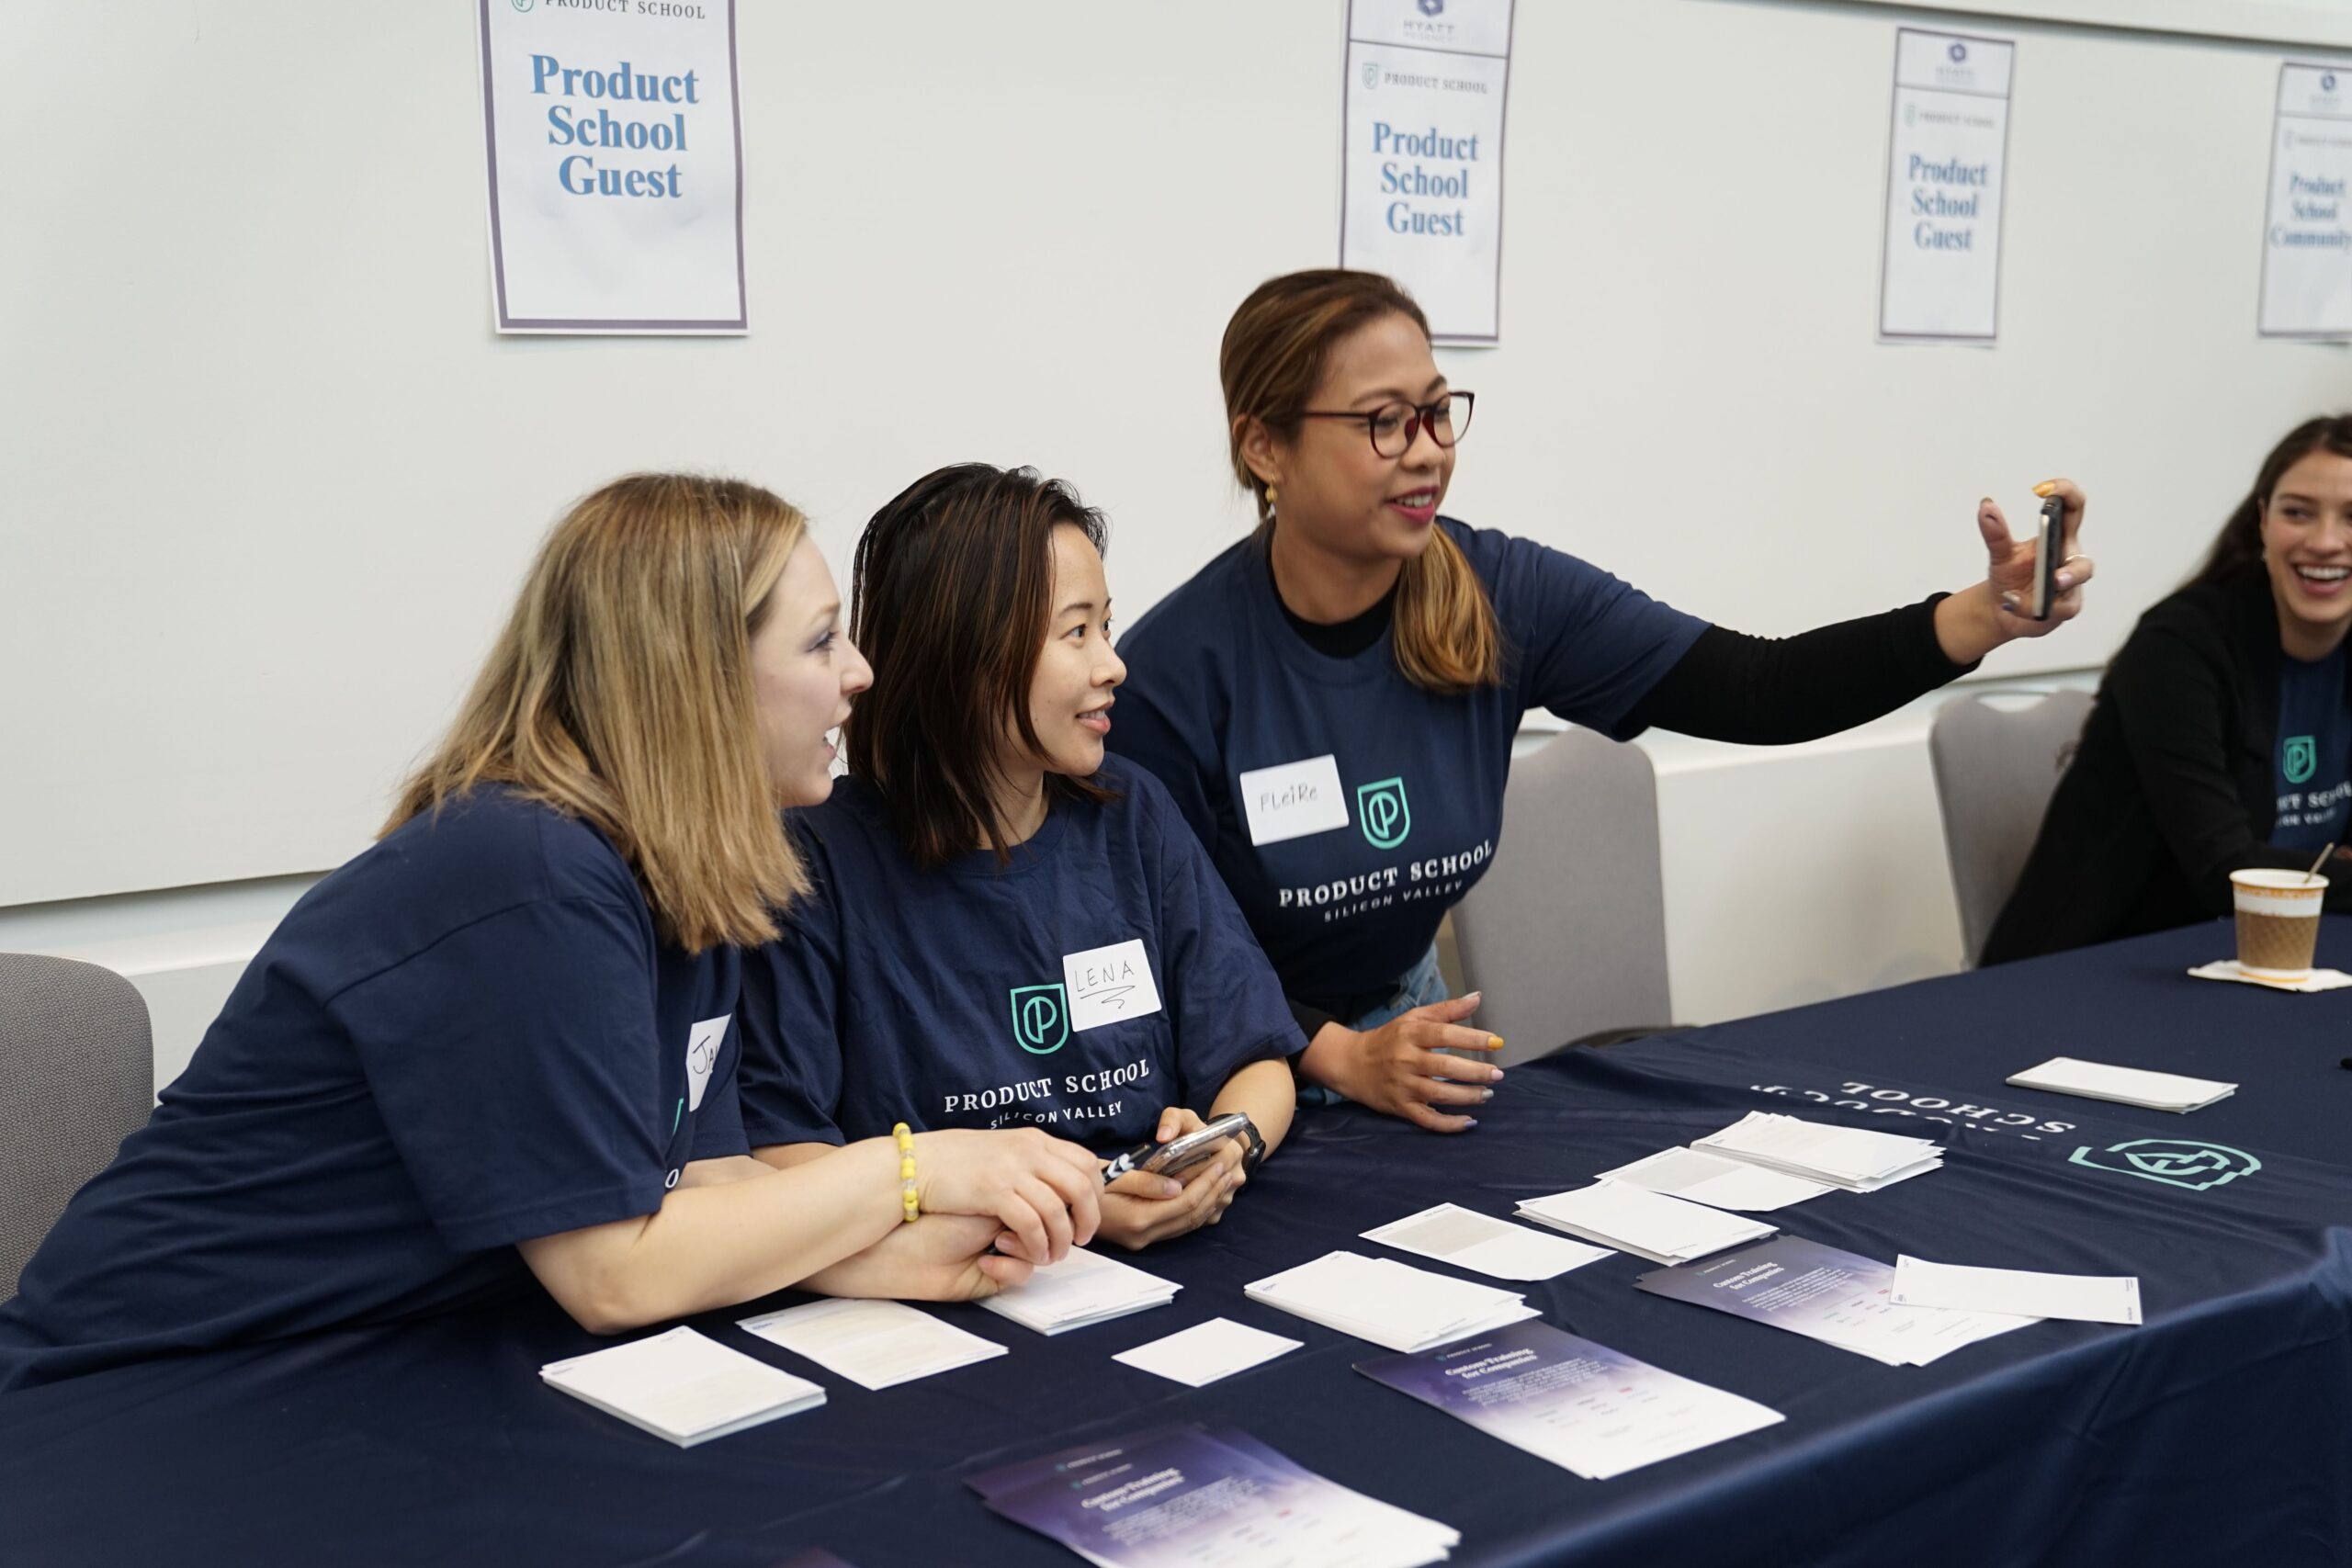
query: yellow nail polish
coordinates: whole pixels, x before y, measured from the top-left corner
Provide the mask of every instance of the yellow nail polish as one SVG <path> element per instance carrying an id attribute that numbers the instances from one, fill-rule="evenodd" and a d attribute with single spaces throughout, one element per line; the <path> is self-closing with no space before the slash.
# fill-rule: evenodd
<path id="1" fill-rule="evenodd" d="M 2046 499 L 2055 492 L 2056 486 L 2055 481 L 2046 481 L 2034 487 L 2033 493 L 2038 497 Z"/>
<path id="2" fill-rule="evenodd" d="M 1500 1051 L 1504 1046 L 1505 1043 L 1500 1036 L 1490 1035 L 1487 1048 L 1491 1051 Z"/>

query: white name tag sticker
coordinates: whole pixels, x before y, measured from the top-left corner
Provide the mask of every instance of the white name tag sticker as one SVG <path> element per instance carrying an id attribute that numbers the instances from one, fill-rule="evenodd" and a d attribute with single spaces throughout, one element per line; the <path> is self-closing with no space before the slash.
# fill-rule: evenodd
<path id="1" fill-rule="evenodd" d="M 1076 1032 L 1161 1011 L 1162 1005 L 1142 941 L 1130 941 L 1066 955 L 1063 959 L 1070 1032 Z"/>
<path id="2" fill-rule="evenodd" d="M 1348 827 L 1351 818 L 1333 754 L 1242 773 L 1237 777 L 1251 844 L 1262 845 Z"/>
<path id="3" fill-rule="evenodd" d="M 686 1070 L 689 1111 L 697 1111 L 702 1102 L 721 1049 L 731 1018 L 729 1014 L 696 1022 L 691 1026 L 686 1052 Z"/>

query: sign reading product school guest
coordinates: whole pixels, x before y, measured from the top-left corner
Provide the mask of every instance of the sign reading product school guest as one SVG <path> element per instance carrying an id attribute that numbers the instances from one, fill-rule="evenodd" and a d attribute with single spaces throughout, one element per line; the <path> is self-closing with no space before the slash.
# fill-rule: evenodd
<path id="1" fill-rule="evenodd" d="M 1879 332 L 1882 340 L 1991 343 L 1996 336 L 1999 264 L 2007 111 L 2016 46 L 2004 40 L 1900 28 L 1897 35 L 1892 130 L 1890 136 Z"/>
<path id="2" fill-rule="evenodd" d="M 743 333 L 748 327 L 741 229 L 742 186 L 732 0 L 478 0 L 495 325 L 501 333 Z"/>
<path id="3" fill-rule="evenodd" d="M 1512 0 L 1349 0 L 1344 120 L 1341 265 L 1387 274 L 1405 285 L 1428 314 L 1436 342 L 1483 344 L 1498 342 L 1503 134 Z"/>

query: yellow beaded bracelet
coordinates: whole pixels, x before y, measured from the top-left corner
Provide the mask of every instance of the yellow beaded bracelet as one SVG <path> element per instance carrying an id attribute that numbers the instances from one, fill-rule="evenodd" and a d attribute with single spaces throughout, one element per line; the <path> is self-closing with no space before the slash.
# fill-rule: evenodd
<path id="1" fill-rule="evenodd" d="M 903 1122 L 894 1124 L 893 1133 L 900 1156 L 899 1172 L 902 1187 L 903 1222 L 913 1223 L 918 1217 L 920 1211 L 916 1181 L 916 1164 L 913 1152 L 913 1136 L 908 1125 Z"/>

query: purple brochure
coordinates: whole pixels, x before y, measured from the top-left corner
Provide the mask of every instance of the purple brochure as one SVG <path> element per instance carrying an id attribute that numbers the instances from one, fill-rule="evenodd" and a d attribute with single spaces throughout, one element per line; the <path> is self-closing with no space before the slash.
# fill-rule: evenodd
<path id="1" fill-rule="evenodd" d="M 1589 1479 L 1603 1479 L 1780 1423 L 1784 1417 L 1769 1407 L 1655 1367 L 1536 1320 L 1433 1350 L 1384 1357 L 1355 1364 L 1356 1371 L 1503 1440 Z"/>

